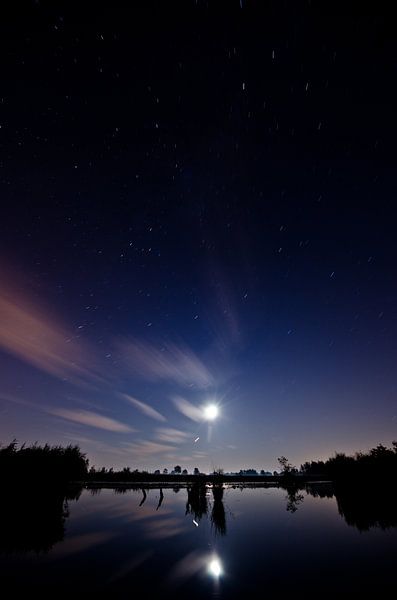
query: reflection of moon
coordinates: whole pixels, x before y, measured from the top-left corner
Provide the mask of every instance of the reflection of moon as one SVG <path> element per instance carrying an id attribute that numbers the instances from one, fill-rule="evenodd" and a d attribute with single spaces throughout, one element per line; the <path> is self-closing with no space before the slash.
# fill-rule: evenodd
<path id="1" fill-rule="evenodd" d="M 221 575 L 222 571 L 221 564 L 218 558 L 213 558 L 210 563 L 209 562 L 208 569 L 210 574 L 215 577 L 219 577 Z"/>
<path id="2" fill-rule="evenodd" d="M 204 408 L 204 415 L 205 419 L 210 420 L 214 420 L 218 417 L 219 411 L 217 406 L 212 404 L 213 405 L 209 405 Z"/>

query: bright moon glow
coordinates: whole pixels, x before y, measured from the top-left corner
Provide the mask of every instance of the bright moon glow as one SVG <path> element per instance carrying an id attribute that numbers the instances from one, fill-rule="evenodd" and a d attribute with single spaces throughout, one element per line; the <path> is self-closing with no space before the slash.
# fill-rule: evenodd
<path id="1" fill-rule="evenodd" d="M 218 407 L 215 405 L 209 405 L 204 408 L 204 415 L 207 420 L 213 420 L 217 418 L 219 411 L 218 412 Z"/>
<path id="2" fill-rule="evenodd" d="M 209 564 L 209 573 L 215 577 L 219 577 L 221 575 L 222 571 L 221 564 L 219 560 L 220 559 L 212 559 L 210 563 Z"/>

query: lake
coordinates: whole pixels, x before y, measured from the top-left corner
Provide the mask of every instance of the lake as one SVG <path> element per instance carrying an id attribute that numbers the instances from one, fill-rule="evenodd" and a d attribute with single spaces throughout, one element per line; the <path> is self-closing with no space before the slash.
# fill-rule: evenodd
<path id="1" fill-rule="evenodd" d="M 397 526 L 395 495 L 369 486 L 360 490 L 337 491 L 327 482 L 286 489 L 275 486 L 183 486 L 143 489 L 77 488 L 68 493 L 68 500 L 60 493 L 40 493 L 32 488 L 16 492 L 1 492 L 0 573 L 3 590 L 10 584 L 14 596 L 21 592 L 53 596 L 57 593 L 131 598 L 136 591 L 166 597 L 209 598 L 265 597 L 289 593 L 298 598 L 348 596 L 370 591 L 382 597 L 394 589 L 397 563 Z"/>

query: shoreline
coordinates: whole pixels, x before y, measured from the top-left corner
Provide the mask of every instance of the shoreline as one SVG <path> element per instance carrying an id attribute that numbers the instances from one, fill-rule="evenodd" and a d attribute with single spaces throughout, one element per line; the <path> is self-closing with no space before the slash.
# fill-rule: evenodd
<path id="1" fill-rule="evenodd" d="M 281 484 L 288 485 L 312 483 L 333 483 L 333 480 L 322 476 L 297 476 L 293 477 L 273 476 L 265 476 L 203 475 L 181 475 L 157 476 L 149 475 L 145 477 L 140 476 L 135 479 L 123 480 L 88 480 L 76 482 L 87 487 L 105 487 L 120 486 L 124 487 L 133 486 L 149 486 L 172 487 L 176 485 L 187 486 L 194 484 L 204 485 L 229 484 L 241 484 L 277 486 Z"/>

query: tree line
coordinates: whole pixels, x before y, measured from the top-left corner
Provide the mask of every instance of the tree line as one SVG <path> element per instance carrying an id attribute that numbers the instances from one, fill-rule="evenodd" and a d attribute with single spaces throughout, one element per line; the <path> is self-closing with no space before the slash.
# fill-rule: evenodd
<path id="1" fill-rule="evenodd" d="M 197 467 L 190 476 L 186 469 L 181 469 L 180 465 L 176 465 L 170 473 L 165 468 L 162 473 L 158 469 L 153 473 L 127 467 L 116 471 L 112 469 L 89 467 L 89 460 L 77 445 L 69 445 L 65 447 L 58 445 L 51 446 L 47 443 L 43 446 L 36 444 L 18 446 L 17 440 L 13 440 L 10 444 L 4 446 L 0 444 L 0 473 L 3 478 L 22 481 L 31 480 L 52 484 L 73 481 L 133 481 L 138 479 L 147 480 L 151 478 L 157 480 L 182 476 L 193 478 L 206 475 L 200 473 Z M 359 452 L 353 455 L 337 453 L 325 461 L 307 461 L 298 469 L 290 463 L 285 456 L 279 457 L 280 472 L 274 472 L 272 476 L 292 479 L 302 476 L 328 479 L 334 481 L 346 481 L 367 478 L 394 480 L 397 474 L 397 441 L 393 441 L 390 448 L 380 444 L 365 453 Z M 240 477 L 247 477 L 255 473 L 252 468 L 239 473 Z M 222 469 L 218 469 L 211 475 L 227 478 Z"/>
<path id="2" fill-rule="evenodd" d="M 384 444 L 379 444 L 365 453 L 359 451 L 353 455 L 347 455 L 344 453 L 337 453 L 332 457 L 325 461 L 317 461 L 305 462 L 300 469 L 301 473 L 308 476 L 314 475 L 318 476 L 321 475 L 331 480 L 345 481 L 363 478 L 386 479 L 390 480 L 396 477 L 397 473 L 397 441 L 393 441 L 392 446 L 388 448 Z M 291 465 L 287 462 L 287 467 L 282 472 L 289 474 L 292 469 Z"/>

